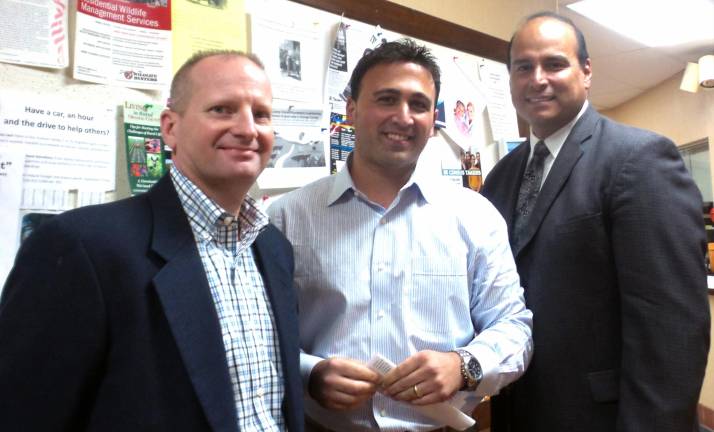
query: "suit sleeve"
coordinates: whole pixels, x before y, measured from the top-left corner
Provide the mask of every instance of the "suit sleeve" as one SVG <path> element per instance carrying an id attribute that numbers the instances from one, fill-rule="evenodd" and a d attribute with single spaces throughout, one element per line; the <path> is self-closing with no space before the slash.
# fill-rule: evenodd
<path id="1" fill-rule="evenodd" d="M 106 338 L 103 301 L 98 288 L 93 265 L 82 242 L 68 234 L 54 219 L 38 229 L 25 243 L 19 252 L 13 269 L 4 288 L 0 305 L 0 430 L 80 430 L 85 427 L 97 384 L 101 377 L 103 354 Z"/>
<path id="2" fill-rule="evenodd" d="M 709 315 L 704 261 L 705 241 L 701 211 L 702 203 L 700 194 L 688 173 L 674 145 L 664 138 L 650 135 L 646 142 L 630 153 L 614 178 L 610 215 L 612 246 L 621 298 L 622 354 L 618 431 L 695 431 L 696 408 L 704 374 L 709 343 Z"/>

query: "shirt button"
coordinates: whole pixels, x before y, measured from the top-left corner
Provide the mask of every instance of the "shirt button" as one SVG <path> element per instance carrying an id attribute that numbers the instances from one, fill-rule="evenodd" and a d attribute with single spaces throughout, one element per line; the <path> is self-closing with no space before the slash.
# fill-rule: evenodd
<path id="1" fill-rule="evenodd" d="M 262 398 L 265 394 L 265 392 L 263 388 L 261 387 L 262 388 L 258 388 L 256 392 L 257 396 Z"/>
<path id="2" fill-rule="evenodd" d="M 383 219 L 380 219 L 379 223 L 381 224 L 379 225 L 383 225 L 386 224 L 387 220 L 386 222 L 386 218 L 381 218 Z"/>
<path id="3" fill-rule="evenodd" d="M 379 416 L 386 417 L 386 413 L 387 414 L 385 409 L 381 409 L 379 413 L 381 415 Z"/>
<path id="4" fill-rule="evenodd" d="M 385 312 L 382 310 L 380 310 L 377 315 L 379 319 L 380 318 L 383 318 L 385 316 Z"/>
<path id="5" fill-rule="evenodd" d="M 229 226 L 233 221 L 233 217 L 225 217 L 223 221 L 223 223 L 225 226 Z"/>

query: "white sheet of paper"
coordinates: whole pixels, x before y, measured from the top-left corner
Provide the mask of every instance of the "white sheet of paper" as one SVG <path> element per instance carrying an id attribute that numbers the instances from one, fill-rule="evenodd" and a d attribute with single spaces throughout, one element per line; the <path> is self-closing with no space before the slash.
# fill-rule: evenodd
<path id="1" fill-rule="evenodd" d="M 441 423 L 458 430 L 464 430 L 474 425 L 475 420 L 447 402 L 436 403 L 422 406 L 412 405 L 415 410 Z M 379 354 L 376 354 L 368 361 L 367 366 L 380 374 L 384 375 L 397 366 L 392 362 Z"/>
<path id="2" fill-rule="evenodd" d="M 47 97 L 40 97 L 27 93 L 0 91 L 0 150 L 11 149 L 22 149 L 25 153 L 25 168 L 23 174 L 23 195 L 25 199 L 20 207 L 41 210 L 62 210 L 68 208 L 57 205 L 60 201 L 66 202 L 56 196 L 59 191 L 66 194 L 69 190 L 92 191 L 107 191 L 115 189 L 116 128 L 115 107 L 72 102 L 62 99 Z"/>

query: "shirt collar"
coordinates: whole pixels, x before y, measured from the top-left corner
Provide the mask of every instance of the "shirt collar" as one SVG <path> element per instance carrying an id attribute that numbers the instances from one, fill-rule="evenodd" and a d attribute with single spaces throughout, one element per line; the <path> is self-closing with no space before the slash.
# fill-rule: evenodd
<path id="1" fill-rule="evenodd" d="M 354 196 L 359 191 L 354 184 L 350 174 L 349 169 L 352 163 L 352 154 L 349 154 L 345 164 L 339 172 L 335 174 L 333 183 L 328 195 L 327 206 L 330 206 L 347 193 L 350 193 Z M 417 167 L 410 178 L 400 190 L 400 194 L 404 191 L 412 188 L 416 190 L 422 198 L 428 202 L 437 196 L 437 192 L 425 175 Z"/>
<path id="2" fill-rule="evenodd" d="M 242 203 L 237 217 L 227 212 L 208 196 L 189 179 L 174 165 L 170 171 L 172 180 L 195 235 L 199 238 L 205 238 L 209 236 L 215 239 L 225 238 L 225 235 L 217 235 L 222 232 L 235 230 L 239 234 L 239 238 L 243 241 L 248 240 L 250 244 L 268 225 L 268 217 L 260 208 L 252 197 L 246 195 Z"/>
<path id="3" fill-rule="evenodd" d="M 588 108 L 589 104 L 586 99 L 578 114 L 567 124 L 543 140 L 550 153 L 554 159 L 556 158 L 558 153 L 562 147 L 573 128 L 575 124 Z M 531 154 L 532 156 L 534 147 L 541 139 L 535 136 L 531 130 L 530 137 L 530 144 Z"/>

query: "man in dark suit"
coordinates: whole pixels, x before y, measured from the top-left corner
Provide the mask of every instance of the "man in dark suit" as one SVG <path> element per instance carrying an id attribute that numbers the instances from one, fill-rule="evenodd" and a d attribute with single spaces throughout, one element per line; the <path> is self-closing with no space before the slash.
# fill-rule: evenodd
<path id="1" fill-rule="evenodd" d="M 177 72 L 172 86 L 170 108 L 162 113 L 161 128 L 164 140 L 173 150 L 174 169 L 144 195 L 105 205 L 83 208 L 60 215 L 43 225 L 22 245 L 0 302 L 0 431 L 278 431 L 303 429 L 302 389 L 299 375 L 296 297 L 292 289 L 293 263 L 291 247 L 246 193 L 270 158 L 274 138 L 271 120 L 272 92 L 266 75 L 258 59 L 235 51 L 198 54 Z"/>
<path id="2" fill-rule="evenodd" d="M 511 241 L 528 306 L 533 312 L 534 357 L 525 375 L 509 390 L 494 399 L 494 431 L 529 432 L 649 432 L 656 431 L 689 432 L 697 431 L 696 408 L 703 378 L 709 344 L 709 317 L 703 256 L 705 244 L 700 195 L 672 142 L 660 135 L 618 124 L 598 114 L 586 101 L 592 73 L 584 38 L 571 21 L 551 13 L 531 15 L 513 36 L 509 51 L 510 86 L 515 109 L 531 126 L 531 138 L 500 161 L 487 178 L 482 193 L 491 200 L 508 222 Z"/>

